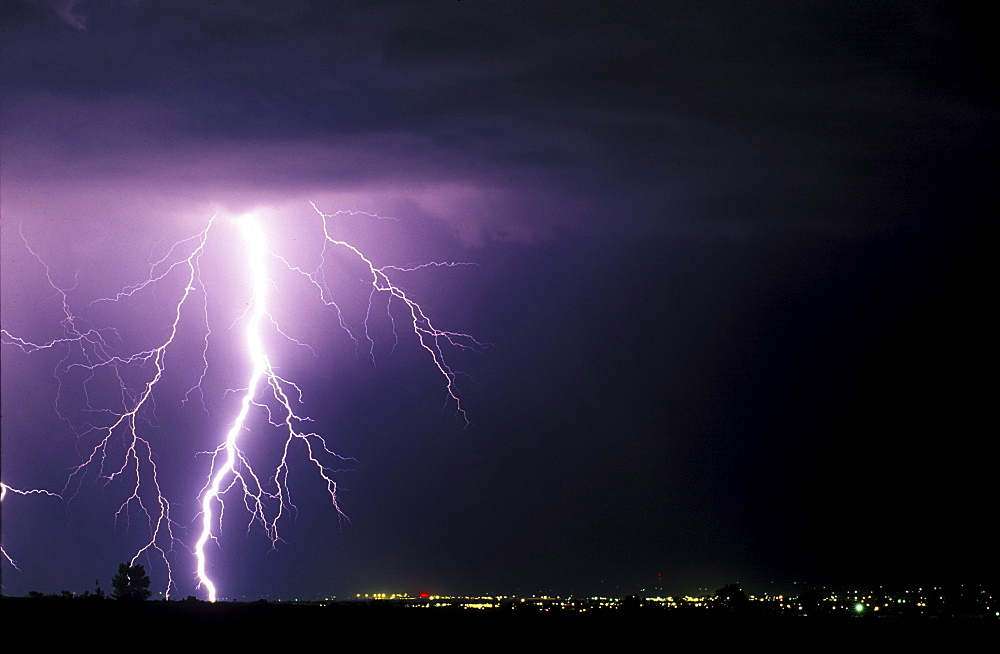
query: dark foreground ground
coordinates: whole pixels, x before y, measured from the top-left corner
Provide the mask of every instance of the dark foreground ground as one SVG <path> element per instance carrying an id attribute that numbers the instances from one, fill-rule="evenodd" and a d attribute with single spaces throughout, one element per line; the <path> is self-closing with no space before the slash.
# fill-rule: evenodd
<path id="1" fill-rule="evenodd" d="M 768 644 L 799 649 L 804 647 L 842 645 L 857 651 L 873 651 L 884 646 L 897 650 L 901 646 L 940 647 L 955 651 L 989 651 L 998 641 L 1000 620 L 977 618 L 869 618 L 737 617 L 704 613 L 617 610 L 600 613 L 485 611 L 411 608 L 380 604 L 346 603 L 329 605 L 260 603 L 149 602 L 132 605 L 112 601 L 0 598 L 0 649 L 26 638 L 47 650 L 60 644 L 105 643 L 130 643 L 129 649 L 162 643 L 173 648 L 240 647 L 302 646 L 319 638 L 324 649 L 342 646 L 472 649 L 482 647 L 638 647 L 648 645 L 651 635 L 658 647 L 729 648 Z"/>

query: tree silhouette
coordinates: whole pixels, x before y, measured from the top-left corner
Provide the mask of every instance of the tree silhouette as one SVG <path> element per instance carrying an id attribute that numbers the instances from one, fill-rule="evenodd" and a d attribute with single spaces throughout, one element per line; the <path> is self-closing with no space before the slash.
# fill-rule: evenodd
<path id="1" fill-rule="evenodd" d="M 151 582 L 142 565 L 131 565 L 127 563 L 120 563 L 117 574 L 113 578 L 111 583 L 114 590 L 112 597 L 119 600 L 130 601 L 141 601 L 147 599 L 150 594 L 149 587 Z"/>
<path id="2" fill-rule="evenodd" d="M 715 603 L 718 608 L 726 612 L 742 614 L 748 612 L 750 608 L 750 600 L 738 584 L 728 584 L 722 588 L 715 591 Z"/>

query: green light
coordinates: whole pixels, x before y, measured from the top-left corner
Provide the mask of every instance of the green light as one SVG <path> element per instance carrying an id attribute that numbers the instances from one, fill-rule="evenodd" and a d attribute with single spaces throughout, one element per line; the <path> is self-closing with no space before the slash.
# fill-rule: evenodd
<path id="1" fill-rule="evenodd" d="M 865 606 L 865 605 L 861 603 L 857 603 L 854 608 L 855 612 L 860 613 L 864 612 Z"/>

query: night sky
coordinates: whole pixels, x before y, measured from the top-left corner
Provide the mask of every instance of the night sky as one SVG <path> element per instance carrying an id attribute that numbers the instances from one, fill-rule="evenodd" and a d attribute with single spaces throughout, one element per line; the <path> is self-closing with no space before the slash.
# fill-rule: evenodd
<path id="1" fill-rule="evenodd" d="M 393 341 L 384 298 L 373 309 L 374 362 L 300 280 L 280 290 L 282 329 L 314 350 L 273 338 L 281 373 L 299 384 L 313 426 L 340 456 L 338 517 L 314 472 L 299 466 L 290 483 L 299 512 L 288 514 L 277 549 L 233 502 L 212 559 L 221 597 L 307 598 L 370 592 L 628 594 L 658 583 L 670 594 L 740 582 L 751 592 L 807 584 L 975 582 L 995 579 L 996 453 L 992 411 L 992 339 L 986 222 L 995 203 L 996 102 L 985 17 L 944 3 L 912 2 L 538 2 L 328 2 L 6 0 L 0 8 L 0 205 L 2 216 L 2 480 L 13 488 L 61 491 L 115 392 L 90 386 L 62 363 L 65 348 L 24 354 L 10 338 L 47 341 L 63 335 L 61 302 L 34 250 L 79 317 L 94 327 L 119 329 L 118 357 L 162 339 L 181 283 L 169 279 L 117 303 L 91 302 L 143 281 L 171 244 L 198 234 L 216 214 L 202 263 L 208 310 L 209 366 L 197 401 L 182 402 L 200 371 L 205 294 L 198 294 L 138 432 L 151 443 L 176 526 L 172 561 L 178 596 L 197 595 L 191 551 L 210 450 L 226 432 L 246 367 L 238 347 L 247 286 L 235 216 L 254 211 L 281 253 L 315 266 L 323 243 L 321 212 L 365 211 L 330 223 L 380 266 L 454 260 L 478 265 L 421 269 L 393 277 L 442 329 L 472 334 L 488 347 L 445 351 L 471 424 L 462 422 L 429 355 L 404 331 Z M 59 498 L 8 495 L 3 504 L 3 547 L 21 569 L 2 563 L 4 594 L 93 590 L 149 538 L 135 507 L 114 519 L 130 489 L 120 479 L 106 484 L 92 472 Z M 328 273 L 350 327 L 363 334 L 368 294 L 358 270 L 345 263 Z M 167 584 L 162 559 L 142 557 L 158 592 Z M 133 389 L 148 371 L 132 367 L 125 376 Z M 268 432 L 261 416 L 249 435 Z"/>

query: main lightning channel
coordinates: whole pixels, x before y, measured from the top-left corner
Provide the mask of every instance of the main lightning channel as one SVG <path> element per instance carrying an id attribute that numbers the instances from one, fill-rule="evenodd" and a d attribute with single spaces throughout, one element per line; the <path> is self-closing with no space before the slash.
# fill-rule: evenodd
<path id="1" fill-rule="evenodd" d="M 198 581 L 206 588 L 209 601 L 215 602 L 217 598 L 217 588 L 208 575 L 205 547 L 209 539 L 213 539 L 214 509 L 218 504 L 220 529 L 223 509 L 220 495 L 238 482 L 236 468 L 237 459 L 240 455 L 238 443 L 261 379 L 270 365 L 265 353 L 261 333 L 261 324 L 267 312 L 267 280 L 265 260 L 266 249 L 262 232 L 251 216 L 244 216 L 239 223 L 247 245 L 247 259 L 251 270 L 252 290 L 252 308 L 247 320 L 246 341 L 251 368 L 246 390 L 240 405 L 240 410 L 227 434 L 225 442 L 215 451 L 216 456 L 221 454 L 224 458 L 223 464 L 216 469 L 207 488 L 202 495 L 202 531 L 195 547 Z"/>

